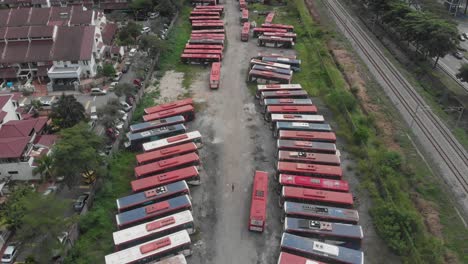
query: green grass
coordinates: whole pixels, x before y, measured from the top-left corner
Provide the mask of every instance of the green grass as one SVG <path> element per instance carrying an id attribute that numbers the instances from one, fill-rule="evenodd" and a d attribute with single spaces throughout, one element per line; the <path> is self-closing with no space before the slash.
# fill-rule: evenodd
<path id="1" fill-rule="evenodd" d="M 318 25 L 313 22 L 302 0 L 295 0 L 288 3 L 287 7 L 278 9 L 275 23 L 293 24 L 298 37 L 296 48 L 298 56 L 302 61 L 302 71 L 294 75 L 293 82 L 300 83 L 311 95 L 322 97 L 330 109 L 336 113 L 335 118 L 340 128 L 337 134 L 346 139 L 348 151 L 352 153 L 356 160 L 356 169 L 361 180 L 360 190 L 366 189 L 370 194 L 373 200 L 371 214 L 377 232 L 394 252 L 402 256 L 403 261 L 409 263 L 443 263 L 442 257 L 445 250 L 452 250 L 465 261 L 466 243 L 468 239 L 468 232 L 462 226 L 461 222 L 447 197 L 444 190 L 440 187 L 440 180 L 432 176 L 426 166 L 415 152 L 410 142 L 403 137 L 403 133 L 399 135 L 403 153 L 396 153 L 388 150 L 381 140 L 374 122 L 373 115 L 367 116 L 360 109 L 356 99 L 347 89 L 345 80 L 330 54 L 325 44 L 327 40 L 334 37 L 333 33 Z M 439 210 L 443 229 L 445 242 L 441 241 L 426 231 L 422 216 L 414 206 L 412 198 L 412 193 L 418 193 L 424 199 L 434 202 Z"/>
<path id="2" fill-rule="evenodd" d="M 144 109 L 155 105 L 155 104 L 154 100 L 158 98 L 159 98 L 160 94 L 158 89 L 157 91 L 155 91 L 149 92 L 144 94 L 136 108 L 134 113 L 133 114 L 132 119 L 132 123 L 134 123 L 141 122 L 144 114 Z"/>
<path id="3" fill-rule="evenodd" d="M 135 165 L 135 154 L 123 151 L 114 155 L 109 164 L 109 169 L 107 177 L 103 179 L 103 184 L 101 188 L 96 191 L 93 208 L 79 220 L 80 236 L 71 250 L 66 259 L 65 263 L 81 264 L 96 263 L 103 263 L 105 255 L 113 252 L 113 243 L 112 234 L 116 229 L 115 219 L 116 209 L 115 199 L 127 195 L 131 193 L 130 184 L 133 174 L 133 168 Z"/>

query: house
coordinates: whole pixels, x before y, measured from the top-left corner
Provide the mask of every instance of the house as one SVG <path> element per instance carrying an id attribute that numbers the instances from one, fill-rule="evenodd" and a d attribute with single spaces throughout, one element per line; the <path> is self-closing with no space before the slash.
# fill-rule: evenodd
<path id="1" fill-rule="evenodd" d="M 1 128 L 3 124 L 9 122 L 7 121 L 16 120 L 21 120 L 21 116 L 18 112 L 17 114 L 17 109 L 19 105 L 18 102 L 19 97 L 20 99 L 20 95 L 15 93 L 16 94 L 0 94 L 0 128 Z"/>
<path id="2" fill-rule="evenodd" d="M 125 55 L 125 51 L 123 46 L 106 46 L 106 56 L 109 58 L 116 58 L 120 61 L 124 56 Z"/>
<path id="3" fill-rule="evenodd" d="M 113 10 L 124 10 L 129 8 L 128 3 L 131 1 L 123 0 L 100 0 L 96 1 L 90 0 L 0 0 L 0 8 L 8 8 L 31 7 L 44 8 L 58 6 L 83 6 L 89 9 L 97 8 L 108 11 Z"/>
<path id="4" fill-rule="evenodd" d="M 102 12 L 91 10 L 87 10 L 80 6 L 72 6 L 70 7 L 33 8 L 9 9 L 0 10 L 0 81 L 15 80 L 19 79 L 24 80 L 38 79 L 42 81 L 50 81 L 48 86 L 49 90 L 59 90 L 74 89 L 75 83 L 79 84 L 81 79 L 95 77 L 99 62 L 98 43 L 102 43 L 101 29 L 105 26 L 106 19 Z"/>
<path id="5" fill-rule="evenodd" d="M 35 161 L 40 156 L 49 154 L 51 148 L 57 139 L 57 135 L 45 135 L 44 132 L 47 122 L 47 118 L 41 117 L 40 118 L 24 120 L 12 120 L 5 123 L 0 129 L 0 180 L 4 179 L 19 180 L 39 180 L 41 176 L 33 174 L 33 170 L 37 165 Z"/>

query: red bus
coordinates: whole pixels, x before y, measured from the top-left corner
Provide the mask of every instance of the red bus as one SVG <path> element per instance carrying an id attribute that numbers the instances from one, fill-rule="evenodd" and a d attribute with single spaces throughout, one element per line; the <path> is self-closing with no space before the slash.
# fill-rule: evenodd
<path id="1" fill-rule="evenodd" d="M 296 151 L 280 150 L 278 153 L 278 160 L 283 161 L 293 162 L 308 163 L 320 164 L 329 165 L 340 166 L 340 157 L 335 154 L 331 154 L 315 153 L 300 151 Z"/>
<path id="2" fill-rule="evenodd" d="M 182 195 L 186 195 L 190 196 L 190 191 L 188 186 L 185 181 L 179 181 L 167 185 L 161 186 L 142 192 L 132 194 L 128 196 L 123 197 L 116 199 L 117 207 L 119 213 L 137 208 L 143 206 L 174 197 Z"/>
<path id="3" fill-rule="evenodd" d="M 269 24 L 272 23 L 273 20 L 275 16 L 275 12 L 269 12 L 266 17 L 265 20 L 265 24 Z"/>
<path id="4" fill-rule="evenodd" d="M 292 38 L 286 38 L 274 36 L 259 36 L 257 41 L 257 45 L 261 47 L 281 48 L 290 48 L 294 47 L 295 44 Z"/>
<path id="5" fill-rule="evenodd" d="M 225 34 L 225 30 L 223 29 L 207 29 L 203 30 L 192 30 L 192 32 L 190 33 L 197 34 Z"/>
<path id="6" fill-rule="evenodd" d="M 332 206 L 347 208 L 353 208 L 354 202 L 352 193 L 336 192 L 328 191 L 312 189 L 305 188 L 299 187 L 283 186 L 282 189 L 279 206 L 282 207 L 285 201 L 290 201 L 304 203 L 319 205 Z"/>
<path id="7" fill-rule="evenodd" d="M 302 86 L 299 84 L 268 84 L 266 85 L 257 85 L 256 97 L 257 99 L 261 97 L 260 96 L 261 92 L 266 91 L 271 91 L 290 90 L 302 90 Z"/>
<path id="8" fill-rule="evenodd" d="M 294 175 L 286 174 L 280 174 L 279 181 L 280 185 L 285 186 L 289 186 L 306 188 L 332 191 L 341 192 L 349 192 L 349 185 L 347 181 L 340 180 L 336 180 L 320 178 L 303 176 Z"/>
<path id="9" fill-rule="evenodd" d="M 249 18 L 249 13 L 248 9 L 242 9 L 241 13 L 240 22 L 241 25 L 246 22 L 248 22 Z"/>
<path id="10" fill-rule="evenodd" d="M 156 150 L 170 147 L 187 143 L 192 142 L 196 144 L 198 148 L 202 148 L 203 144 L 201 135 L 199 131 L 192 131 L 187 133 L 176 136 L 171 137 L 145 143 L 143 145 L 143 150 L 146 152 L 152 151 Z"/>
<path id="11" fill-rule="evenodd" d="M 244 41 L 245 42 L 249 40 L 250 26 L 250 22 L 245 22 L 243 25 L 241 33 L 241 41 Z"/>
<path id="12" fill-rule="evenodd" d="M 316 114 L 318 110 L 316 106 L 314 105 L 268 105 L 265 110 L 264 117 L 264 119 L 268 121 L 271 120 L 273 114 L 294 115 L 311 115 Z M 266 95 L 269 96 L 271 95 Z M 304 121 L 299 121 L 302 122 Z"/>
<path id="13" fill-rule="evenodd" d="M 199 156 L 195 153 L 190 153 L 170 158 L 143 165 L 137 166 L 134 169 L 136 179 L 150 176 L 156 174 L 170 171 L 190 166 L 196 166 L 199 170 L 201 165 Z"/>
<path id="14" fill-rule="evenodd" d="M 224 40 L 225 39 L 225 35 L 223 34 L 214 34 L 200 33 L 194 34 L 192 33 L 190 37 L 192 39 L 220 39 Z"/>
<path id="15" fill-rule="evenodd" d="M 222 22 L 206 23 L 198 22 L 194 23 L 196 22 L 192 23 L 192 28 L 195 29 L 224 29 L 224 23 Z"/>
<path id="16" fill-rule="evenodd" d="M 294 31 L 294 26 L 290 25 L 278 24 L 267 23 L 269 24 L 262 24 L 262 28 L 268 28 L 283 29 L 288 30 L 286 31 L 290 32 Z"/>
<path id="17" fill-rule="evenodd" d="M 251 59 L 250 64 L 250 70 L 255 65 L 269 66 L 278 68 L 290 70 L 291 68 L 291 66 L 286 64 L 276 63 L 269 62 L 265 62 L 261 60 L 255 59 Z"/>
<path id="18" fill-rule="evenodd" d="M 132 181 L 131 180 L 131 184 L 133 192 L 141 192 L 147 190 L 179 181 L 183 181 L 185 180 L 188 184 L 193 185 L 199 185 L 201 181 L 200 180 L 200 176 L 198 171 L 195 166 L 191 166 L 183 169 L 175 170 L 165 173 L 136 180 Z"/>
<path id="19" fill-rule="evenodd" d="M 212 62 L 212 66 L 210 74 L 210 89 L 218 89 L 220 85 L 220 75 L 221 63 L 217 62 L 213 63 Z"/>
<path id="20" fill-rule="evenodd" d="M 143 121 L 147 122 L 159 119 L 166 118 L 174 116 L 182 115 L 188 123 L 188 121 L 190 121 L 194 120 L 195 116 L 194 107 L 191 105 L 186 105 L 166 110 L 158 112 L 154 112 L 143 116 Z"/>
<path id="21" fill-rule="evenodd" d="M 264 91 L 260 93 L 260 100 L 263 100 L 267 98 L 307 98 L 309 97 L 308 93 L 304 90 L 279 90 L 275 91 Z"/>
<path id="22" fill-rule="evenodd" d="M 190 14 L 191 17 L 200 16 L 219 16 L 219 12 L 205 11 L 201 10 L 203 11 L 194 10 L 196 11 L 192 11 Z"/>
<path id="23" fill-rule="evenodd" d="M 146 131 L 152 129 L 160 128 L 166 126 L 171 126 L 179 124 L 183 124 L 185 122 L 185 118 L 182 116 L 173 116 L 175 117 L 171 117 L 152 121 L 148 122 L 139 123 L 131 125 L 130 126 L 130 132 L 132 133 L 136 133 Z"/>
<path id="24" fill-rule="evenodd" d="M 333 143 L 324 142 L 304 141 L 284 140 L 280 140 L 280 138 L 277 142 L 277 146 L 278 150 L 287 150 L 302 151 L 306 151 L 324 153 L 328 153 L 335 154 L 337 150 L 335 144 Z"/>
<path id="25" fill-rule="evenodd" d="M 182 195 L 184 196 L 179 196 L 163 201 L 142 207 L 137 208 L 132 210 L 120 213 L 116 215 L 116 220 L 118 228 L 120 229 L 132 226 L 173 214 L 183 211 L 188 210 L 192 211 L 192 206 L 189 195 Z"/>
<path id="26" fill-rule="evenodd" d="M 253 181 L 253 186 L 251 202 L 251 207 L 249 221 L 249 230 L 252 231 L 263 232 L 265 227 L 266 219 L 266 209 L 268 189 L 268 176 L 267 172 L 261 171 L 256 171 L 254 177 Z"/>
<path id="27" fill-rule="evenodd" d="M 207 23 L 205 24 L 220 23 L 224 21 L 217 19 L 216 19 L 214 20 L 196 20 L 192 21 L 192 25 L 193 23 L 198 24 Z"/>
<path id="28" fill-rule="evenodd" d="M 144 109 L 145 114 L 150 114 L 167 110 L 176 108 L 187 105 L 192 105 L 193 107 L 193 99 L 191 98 L 186 98 L 188 99 L 184 99 L 167 103 L 154 106 L 147 108 Z"/>
<path id="29" fill-rule="evenodd" d="M 282 174 L 289 174 L 305 176 L 318 177 L 323 177 L 335 179 L 341 179 L 343 173 L 341 167 L 337 166 L 314 164 L 299 163 L 279 161 L 277 164 L 277 175 Z"/>
<path id="30" fill-rule="evenodd" d="M 284 33 L 269 32 L 265 32 L 263 35 L 263 36 L 268 37 L 274 37 L 287 38 L 291 38 L 293 42 L 295 42 L 297 38 L 297 34 L 295 33 L 290 32 Z M 271 57 L 273 56 L 265 55 L 261 57 Z M 274 56 L 277 57 L 285 57 L 283 56 Z M 295 60 L 295 58 L 297 56 L 293 56 Z"/>
<path id="31" fill-rule="evenodd" d="M 239 8 L 242 12 L 243 9 L 247 9 L 247 5 L 245 0 L 239 0 Z"/>
<path id="32" fill-rule="evenodd" d="M 275 123 L 281 121 L 301 122 L 310 123 L 323 123 L 324 119 L 322 115 L 318 115 L 298 114 L 285 114 L 281 113 L 279 114 L 276 113 L 269 115 L 269 120 L 266 121 L 271 121 L 270 125 L 272 130 L 275 126 Z"/>
<path id="33" fill-rule="evenodd" d="M 183 51 L 185 52 L 183 53 L 188 54 L 213 54 L 221 56 L 221 59 L 223 54 L 221 50 L 211 50 L 203 49 L 199 50 L 193 49 L 187 49 Z M 216 63 L 218 62 L 213 62 Z"/>
<path id="34" fill-rule="evenodd" d="M 214 5 L 210 6 L 197 6 L 196 5 L 195 10 L 199 9 L 204 10 L 210 9 L 208 10 L 214 10 L 218 9 L 220 10 L 224 10 L 224 6 L 220 5 Z"/>
<path id="35" fill-rule="evenodd" d="M 198 149 L 196 145 L 194 143 L 190 142 L 185 144 L 180 145 L 166 148 L 157 150 L 136 155 L 137 163 L 139 165 L 141 165 L 173 157 L 194 152 L 196 153 Z"/>
<path id="36" fill-rule="evenodd" d="M 219 45 L 224 46 L 224 40 L 218 39 L 189 39 L 188 42 L 189 44 L 204 45 Z"/>
<path id="37" fill-rule="evenodd" d="M 320 132 L 310 131 L 288 130 L 281 130 L 279 133 L 279 139 L 286 140 L 298 140 L 326 142 L 336 143 L 336 136 L 334 132 Z"/>
<path id="38" fill-rule="evenodd" d="M 248 81 L 252 82 L 263 83 L 278 83 L 289 84 L 291 81 L 292 76 L 288 75 L 280 74 L 271 72 L 254 70 L 250 70 L 249 72 Z"/>
<path id="39" fill-rule="evenodd" d="M 259 37 L 257 36 L 263 35 L 263 33 L 267 32 L 271 32 L 284 33 L 289 32 L 285 29 L 271 28 L 263 28 L 265 27 L 259 28 L 258 27 L 253 29 L 253 36 L 255 37 Z"/>
<path id="40" fill-rule="evenodd" d="M 224 47 L 221 45 L 204 45 L 190 44 L 186 44 L 185 47 L 186 51 L 188 49 L 204 49 L 215 50 L 219 50 L 223 51 Z"/>
<path id="41" fill-rule="evenodd" d="M 190 16 L 189 19 L 192 23 L 195 20 L 220 20 L 220 16 L 218 15 L 211 15 L 209 16 Z"/>
<path id="42" fill-rule="evenodd" d="M 280 252 L 280 255 L 277 264 L 325 264 L 327 263 L 317 261 L 312 259 L 310 259 L 300 256 L 284 252 Z"/>
<path id="43" fill-rule="evenodd" d="M 186 64 L 192 63 L 199 64 L 207 64 L 215 62 L 220 62 L 221 60 L 221 56 L 216 54 L 189 54 L 185 53 L 181 55 L 181 61 Z"/>

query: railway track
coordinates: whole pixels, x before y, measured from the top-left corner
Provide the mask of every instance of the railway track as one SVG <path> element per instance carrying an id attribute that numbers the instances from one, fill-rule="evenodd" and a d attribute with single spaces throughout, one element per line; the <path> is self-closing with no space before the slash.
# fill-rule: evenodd
<path id="1" fill-rule="evenodd" d="M 394 102 L 399 105 L 403 116 L 408 116 L 407 122 L 414 123 L 421 132 L 418 136 L 421 135 L 426 138 L 430 145 L 426 150 L 429 154 L 435 152 L 439 157 L 441 162 L 437 162 L 441 167 L 446 166 L 446 171 L 450 172 L 452 178 L 456 180 L 462 192 L 458 196 L 464 198 L 463 206 L 468 213 L 468 176 L 468 154 L 438 117 L 431 111 L 422 111 L 422 113 L 418 113 L 418 109 L 427 109 L 429 108 L 422 98 L 387 58 L 338 1 L 334 0 L 324 0 L 325 5 L 327 6 L 339 25 L 344 29 L 354 43 L 370 63 L 372 68 L 388 87 L 392 94 L 388 95 L 395 98 Z M 444 173 L 449 177 L 448 173 Z"/>

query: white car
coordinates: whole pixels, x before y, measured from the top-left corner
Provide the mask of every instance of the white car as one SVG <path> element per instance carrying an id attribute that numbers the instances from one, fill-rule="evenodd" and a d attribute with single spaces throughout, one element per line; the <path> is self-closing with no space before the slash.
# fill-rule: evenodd
<path id="1" fill-rule="evenodd" d="M 149 14 L 149 18 L 151 19 L 155 19 L 155 18 L 159 17 L 159 13 L 157 12 L 153 12 Z"/>
<path id="2" fill-rule="evenodd" d="M 6 248 L 1 259 L 1 263 L 3 264 L 12 263 L 14 262 L 16 257 L 18 253 L 18 250 L 17 245 L 13 244 L 11 244 L 6 247 Z"/>
<path id="3" fill-rule="evenodd" d="M 126 121 L 128 117 L 128 114 L 123 110 L 119 110 L 118 109 L 119 113 L 123 114 L 122 115 L 120 119 L 123 121 Z"/>
<path id="4" fill-rule="evenodd" d="M 151 30 L 151 28 L 149 27 L 143 27 L 142 31 L 141 29 L 141 34 L 146 34 L 150 32 Z"/>
<path id="5" fill-rule="evenodd" d="M 119 121 L 119 122 L 115 124 L 115 128 L 118 130 L 121 130 L 123 128 L 124 124 L 123 122 Z"/>
<path id="6" fill-rule="evenodd" d="M 49 186 L 43 194 L 45 196 L 46 196 L 57 191 L 58 187 L 54 185 L 50 186 Z"/>
<path id="7" fill-rule="evenodd" d="M 118 84 L 117 80 L 116 82 L 114 82 L 110 83 L 109 90 L 109 91 L 113 91 Z"/>
<path id="8" fill-rule="evenodd" d="M 113 80 L 115 81 L 113 82 L 117 82 L 121 79 L 122 75 L 122 72 L 117 72 L 115 75 Z"/>
<path id="9" fill-rule="evenodd" d="M 90 94 L 91 95 L 106 95 L 107 93 L 108 92 L 100 88 L 96 87 L 94 88 L 92 88 Z"/>

